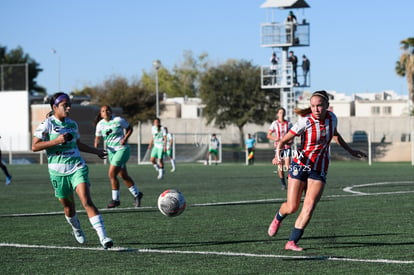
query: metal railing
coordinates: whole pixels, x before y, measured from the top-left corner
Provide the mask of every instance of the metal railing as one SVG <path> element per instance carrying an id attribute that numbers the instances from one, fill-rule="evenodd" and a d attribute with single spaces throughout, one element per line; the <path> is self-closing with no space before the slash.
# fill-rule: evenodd
<path id="1" fill-rule="evenodd" d="M 279 47 L 302 46 L 310 46 L 310 24 L 306 23 L 299 24 L 287 23 L 262 23 L 261 26 L 261 47 Z"/>

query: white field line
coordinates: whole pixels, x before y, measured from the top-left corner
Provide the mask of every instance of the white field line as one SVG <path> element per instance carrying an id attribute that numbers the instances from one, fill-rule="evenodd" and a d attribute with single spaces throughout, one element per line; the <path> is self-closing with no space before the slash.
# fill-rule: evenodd
<path id="1" fill-rule="evenodd" d="M 243 257 L 269 258 L 292 259 L 302 259 L 307 260 L 311 259 L 318 260 L 337 261 L 352 262 L 380 263 L 393 264 L 414 264 L 414 261 L 391 260 L 387 259 L 368 259 L 346 258 L 337 257 L 329 256 L 299 256 L 285 255 L 263 254 L 242 253 L 232 252 L 204 251 L 193 251 L 171 250 L 147 249 L 139 249 L 119 247 L 115 247 L 108 249 L 105 251 L 118 252 L 126 252 L 149 253 L 172 254 L 180 254 L 203 255 L 228 256 Z M 53 249 L 76 250 L 84 250 L 103 251 L 106 250 L 100 247 L 96 248 L 92 247 L 81 247 L 59 246 L 34 245 L 22 244 L 4 243 L 0 243 L 0 247 L 32 248 L 37 249 Z"/>
<path id="2" fill-rule="evenodd" d="M 384 263 L 397 264 L 414 264 L 414 261 L 407 261 L 383 259 L 364 259 L 346 258 L 327 256 L 294 256 L 284 255 L 262 254 L 241 253 L 229 252 L 201 251 L 160 250 L 154 249 L 140 249 L 117 247 L 112 248 L 107 251 L 125 251 L 143 253 L 183 254 L 213 255 L 226 256 L 252 257 L 271 258 L 275 258 L 308 259 L 336 261 L 357 262 Z M 325 198 L 336 197 L 367 196 L 365 195 L 384 195 L 408 193 L 412 193 L 413 191 L 400 191 L 392 192 L 370 193 L 365 193 L 352 190 L 354 188 L 379 185 L 404 183 L 414 183 L 411 181 L 389 182 L 373 183 L 360 185 L 356 185 L 344 188 L 343 191 L 352 193 L 348 195 L 334 195 L 324 196 Z M 58 246 L 34 245 L 4 243 L 0 243 L 0 247 L 34 248 L 53 249 L 82 250 L 86 250 L 103 251 L 104 249 L 100 247 L 80 247 Z M 284 199 L 265 199 L 261 200 L 237 201 L 229 202 L 203 203 L 189 205 L 192 207 L 230 205 L 271 202 L 284 201 Z M 45 215 L 59 215 L 64 213 L 62 212 L 46 212 L 44 213 L 34 213 L 1 215 L 0 217 L 38 216 Z M 140 210 L 138 209 L 155 209 L 158 207 L 153 207 L 127 208 L 105 209 L 99 209 L 103 212 L 110 211 Z M 81 213 L 85 211 L 77 211 Z"/>
<path id="3" fill-rule="evenodd" d="M 372 183 L 357 185 L 346 187 L 342 190 L 345 192 L 351 193 L 357 195 L 380 195 L 399 194 L 414 193 L 414 189 L 413 191 L 402 191 L 388 192 L 372 193 L 368 193 L 352 190 L 355 188 L 365 187 L 370 186 L 389 185 L 398 184 L 413 184 L 414 187 L 414 181 L 396 181 L 394 182 L 382 182 Z"/>
<path id="4" fill-rule="evenodd" d="M 386 195 L 401 194 L 414 193 L 414 191 L 399 191 L 389 192 L 367 193 L 356 191 L 352 189 L 360 187 L 374 186 L 394 184 L 406 184 L 412 183 L 414 187 L 414 181 L 397 181 L 395 182 L 383 182 L 355 185 L 343 188 L 343 192 L 351 193 L 346 195 L 331 195 L 323 196 L 322 199 L 325 198 L 351 197 L 354 196 L 371 196 Z M 218 206 L 227 205 L 254 204 L 253 203 L 280 202 L 285 201 L 285 198 L 278 198 L 276 199 L 248 200 L 240 201 L 223 202 L 207 203 L 199 203 L 188 205 L 188 207 Z M 37 216 L 62 215 L 64 211 L 58 211 L 54 212 L 27 213 L 15 214 L 8 214 L 0 215 L 0 217 L 16 217 Z M 115 208 L 109 209 L 107 208 L 99 209 L 100 212 L 114 212 L 135 211 L 149 209 L 157 209 L 157 206 L 150 206 L 146 207 L 142 207 L 138 208 L 133 207 Z M 85 210 L 77 210 L 78 213 L 85 213 Z"/>

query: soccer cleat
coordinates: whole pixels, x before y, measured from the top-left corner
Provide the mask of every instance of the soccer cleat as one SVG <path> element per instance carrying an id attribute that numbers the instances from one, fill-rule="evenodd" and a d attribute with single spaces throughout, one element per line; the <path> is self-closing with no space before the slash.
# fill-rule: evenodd
<path id="1" fill-rule="evenodd" d="M 281 224 L 280 220 L 279 222 L 276 218 L 274 218 L 269 226 L 268 231 L 268 235 L 271 237 L 273 237 L 277 232 Z"/>
<path id="2" fill-rule="evenodd" d="M 140 207 L 141 205 L 141 200 L 143 196 L 143 193 L 141 192 L 139 192 L 138 197 L 137 195 L 134 199 L 134 206 L 136 207 Z"/>
<path id="3" fill-rule="evenodd" d="M 111 200 L 111 201 L 107 206 L 107 208 L 114 208 L 120 205 L 120 201 L 118 200 Z"/>
<path id="4" fill-rule="evenodd" d="M 84 233 L 81 229 L 76 229 L 78 230 L 74 230 L 73 233 L 78 243 L 83 244 L 87 241 L 86 240 Z"/>
<path id="5" fill-rule="evenodd" d="M 6 182 L 5 183 L 6 185 L 10 185 L 11 183 L 11 181 L 12 177 L 10 176 L 11 177 L 6 177 Z"/>
<path id="6" fill-rule="evenodd" d="M 293 241 L 288 241 L 285 246 L 285 250 L 299 251 L 303 251 L 304 249 L 301 247 L 297 246 L 297 244 Z"/>
<path id="7" fill-rule="evenodd" d="M 281 184 L 281 190 L 286 190 L 287 188 L 286 184 Z"/>
<path id="8" fill-rule="evenodd" d="M 175 168 L 173 168 L 172 167 L 171 172 L 175 172 Z"/>
<path id="9" fill-rule="evenodd" d="M 105 250 L 106 249 L 111 248 L 113 246 L 113 242 L 112 239 L 111 239 L 108 237 L 104 237 L 101 241 L 100 239 L 101 244 Z"/>

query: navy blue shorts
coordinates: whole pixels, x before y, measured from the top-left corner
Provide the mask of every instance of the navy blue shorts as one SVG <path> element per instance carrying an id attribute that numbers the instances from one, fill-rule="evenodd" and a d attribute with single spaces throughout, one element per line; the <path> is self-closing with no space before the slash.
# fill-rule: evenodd
<path id="1" fill-rule="evenodd" d="M 322 181 L 324 183 L 326 183 L 326 174 L 327 173 L 314 170 L 307 166 L 303 166 L 296 163 L 292 161 L 289 170 L 289 177 L 300 180 L 304 182 L 306 182 L 308 178 L 310 179 Z"/>

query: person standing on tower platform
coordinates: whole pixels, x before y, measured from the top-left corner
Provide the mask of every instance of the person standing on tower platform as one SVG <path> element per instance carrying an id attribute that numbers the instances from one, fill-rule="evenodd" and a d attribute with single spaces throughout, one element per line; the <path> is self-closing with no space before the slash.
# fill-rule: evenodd
<path id="1" fill-rule="evenodd" d="M 271 66 L 270 66 L 272 77 L 271 86 L 272 84 L 272 86 L 277 84 L 277 71 L 278 59 L 275 52 L 274 51 L 270 59 Z"/>
<path id="2" fill-rule="evenodd" d="M 303 86 L 307 86 L 307 76 L 309 72 L 310 68 L 310 60 L 305 56 L 307 55 L 303 55 L 302 58 L 303 58 L 302 61 L 302 68 L 304 80 Z"/>
<path id="3" fill-rule="evenodd" d="M 287 39 L 286 43 L 289 44 L 294 44 L 295 42 L 295 34 L 297 21 L 296 17 L 292 11 L 290 11 L 287 18 L 285 23 L 286 29 L 286 39 Z"/>
<path id="4" fill-rule="evenodd" d="M 297 77 L 297 69 L 298 59 L 296 55 L 295 56 L 294 51 L 290 51 L 289 53 L 288 62 L 291 62 L 292 66 L 293 82 L 294 86 L 298 86 Z"/>

